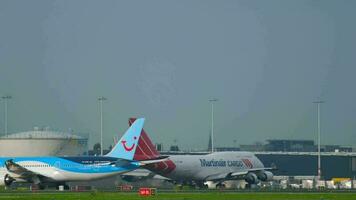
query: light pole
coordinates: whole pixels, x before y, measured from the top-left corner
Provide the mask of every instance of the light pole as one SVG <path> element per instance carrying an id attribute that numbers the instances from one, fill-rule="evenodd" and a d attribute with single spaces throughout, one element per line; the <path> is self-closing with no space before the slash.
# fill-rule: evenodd
<path id="1" fill-rule="evenodd" d="M 7 136 L 8 132 L 8 124 L 7 120 L 8 122 L 7 116 L 8 114 L 7 101 L 12 98 L 11 96 L 7 95 L 6 96 L 2 96 L 2 99 L 4 99 L 5 113 L 4 127 L 5 129 L 5 136 Z"/>
<path id="2" fill-rule="evenodd" d="M 317 120 L 318 136 L 318 178 L 320 181 L 321 175 L 321 157 L 320 153 L 321 154 L 320 150 L 321 136 L 321 132 L 320 115 L 320 104 L 324 103 L 324 101 L 319 100 L 312 103 L 318 104 L 317 105 Z"/>
<path id="3" fill-rule="evenodd" d="M 102 157 L 103 155 L 103 101 L 108 100 L 104 97 L 102 96 L 98 98 L 98 99 L 100 103 L 100 131 L 101 129 L 100 133 L 101 131 L 100 140 L 100 152 Z"/>
<path id="4" fill-rule="evenodd" d="M 215 98 L 211 98 L 213 99 L 209 99 L 209 101 L 211 104 L 211 152 L 214 152 L 214 102 L 216 102 L 219 100 Z"/>

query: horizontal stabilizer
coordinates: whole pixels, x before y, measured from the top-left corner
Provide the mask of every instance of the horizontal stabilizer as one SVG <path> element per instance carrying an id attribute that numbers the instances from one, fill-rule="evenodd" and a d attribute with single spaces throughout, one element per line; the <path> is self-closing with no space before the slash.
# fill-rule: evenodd
<path id="1" fill-rule="evenodd" d="M 110 165 L 123 166 L 130 165 L 128 164 L 136 163 L 141 166 L 151 164 L 162 162 L 167 160 L 169 156 L 162 156 L 152 159 L 138 161 L 134 160 L 122 159 L 118 159 L 117 161 L 110 163 Z"/>
<path id="2" fill-rule="evenodd" d="M 166 161 L 166 159 L 167 161 L 169 156 L 160 156 L 154 159 L 143 160 L 139 161 L 139 162 L 141 166 L 144 165 L 152 164 Z"/>
<path id="3" fill-rule="evenodd" d="M 120 176 L 126 176 L 141 177 L 153 177 L 155 174 L 154 173 L 150 171 L 145 169 L 140 168 L 133 171 L 130 171 L 123 174 Z"/>

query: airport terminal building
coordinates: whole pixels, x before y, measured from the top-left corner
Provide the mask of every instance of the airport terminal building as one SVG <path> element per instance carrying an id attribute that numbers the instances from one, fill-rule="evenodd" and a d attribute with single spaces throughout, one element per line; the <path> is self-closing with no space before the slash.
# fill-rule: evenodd
<path id="1" fill-rule="evenodd" d="M 317 165 L 318 159 L 317 146 L 313 140 L 296 140 L 274 139 L 272 140 L 267 140 L 267 144 L 240 145 L 239 149 L 234 149 L 236 150 L 256 152 L 254 153 L 267 167 L 271 166 L 275 166 L 279 169 L 274 172 L 277 176 L 317 176 Z M 347 178 L 356 179 L 356 154 L 351 147 L 347 147 L 339 145 L 321 145 L 321 170 L 322 178 L 328 180 L 335 178 Z M 220 149 L 224 151 L 228 149 Z"/>
<path id="2" fill-rule="evenodd" d="M 273 173 L 276 175 L 279 176 L 317 176 L 317 161 L 318 159 L 317 152 L 256 152 L 255 155 L 263 162 L 265 166 L 275 166 L 279 169 Z M 329 153 L 321 153 L 321 168 L 322 178 L 328 180 L 335 178 L 347 178 L 356 179 L 356 153 L 338 152 L 331 152 Z"/>

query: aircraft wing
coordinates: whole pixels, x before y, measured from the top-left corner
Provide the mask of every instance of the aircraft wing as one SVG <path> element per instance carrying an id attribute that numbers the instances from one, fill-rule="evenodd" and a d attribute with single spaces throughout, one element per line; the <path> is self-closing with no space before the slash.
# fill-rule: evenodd
<path id="1" fill-rule="evenodd" d="M 250 172 L 254 172 L 266 170 L 273 171 L 273 170 L 277 170 L 277 168 L 273 167 L 266 167 L 268 168 L 265 167 L 263 168 L 254 168 L 247 170 Z"/>
<path id="2" fill-rule="evenodd" d="M 207 181 L 218 181 L 226 179 L 230 176 L 228 175 L 232 173 L 221 173 L 217 174 L 210 175 L 204 179 Z"/>
<path id="3" fill-rule="evenodd" d="M 167 161 L 169 156 L 162 156 L 152 159 L 148 159 L 139 161 L 139 162 L 141 166 L 146 165 L 157 163 L 166 161 L 166 159 Z"/>
<path id="4" fill-rule="evenodd" d="M 233 172 L 226 173 L 214 174 L 209 176 L 204 179 L 207 181 L 217 181 L 228 180 L 232 180 L 241 179 L 250 172 L 258 172 L 266 170 L 276 170 L 276 168 L 255 168 L 251 169 L 247 169 L 243 171 Z"/>
<path id="5" fill-rule="evenodd" d="M 266 170 L 276 170 L 276 168 L 255 168 L 251 169 L 247 169 L 246 171 L 234 172 L 230 174 L 231 177 L 240 176 L 246 175 L 247 173 L 252 172 L 258 172 Z"/>
<path id="6" fill-rule="evenodd" d="M 122 174 L 121 176 L 124 180 L 133 181 L 131 182 L 138 181 L 145 179 L 149 179 L 149 178 L 161 180 L 170 181 L 171 179 L 164 177 L 160 175 L 158 175 L 146 169 L 138 169 Z"/>
<path id="7" fill-rule="evenodd" d="M 5 165 L 8 172 L 15 174 L 17 178 L 25 179 L 26 180 L 32 181 L 35 183 L 39 182 L 39 174 L 36 173 L 32 171 L 27 169 L 27 168 L 21 166 L 15 162 L 11 159 L 6 161 L 5 160 Z"/>
<path id="8" fill-rule="evenodd" d="M 232 177 L 236 177 L 237 178 L 241 176 L 247 175 L 249 171 L 244 171 L 242 172 L 236 172 L 230 173 L 230 175 L 228 176 Z"/>
<path id="9" fill-rule="evenodd" d="M 124 166 L 129 164 L 133 162 L 137 162 L 139 166 L 142 166 L 157 163 L 165 161 L 168 159 L 168 156 L 161 156 L 151 159 L 141 160 L 137 161 L 135 160 L 119 159 L 118 160 L 114 162 L 108 163 L 109 165 Z"/>
<path id="10" fill-rule="evenodd" d="M 167 181 L 172 181 L 172 179 L 165 177 L 157 174 L 153 176 L 153 179 L 155 179 Z"/>
<path id="11" fill-rule="evenodd" d="M 121 174 L 124 176 L 130 176 L 145 177 L 153 177 L 154 175 L 154 173 L 148 170 L 144 169 L 137 169 L 135 170 Z"/>
<path id="12" fill-rule="evenodd" d="M 250 172 L 247 169 L 246 171 L 232 172 L 226 173 L 222 173 L 210 175 L 204 179 L 207 181 L 217 181 L 232 180 L 241 179 Z"/>

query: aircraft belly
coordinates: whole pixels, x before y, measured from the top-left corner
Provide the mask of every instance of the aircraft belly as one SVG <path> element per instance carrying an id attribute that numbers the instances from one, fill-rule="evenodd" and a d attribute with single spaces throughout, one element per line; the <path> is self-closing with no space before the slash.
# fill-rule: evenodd
<path id="1" fill-rule="evenodd" d="M 191 164 L 193 165 L 177 165 L 176 168 L 169 176 L 172 176 L 168 178 L 171 178 L 177 180 L 179 180 L 177 179 L 187 181 L 194 180 L 201 180 L 205 177 L 202 177 L 201 174 L 202 170 L 200 166 L 195 165 Z"/>
<path id="2" fill-rule="evenodd" d="M 73 172 L 62 170 L 57 170 L 53 172 L 53 176 L 51 178 L 56 181 L 87 181 L 105 178 L 108 177 L 115 175 L 118 175 L 127 171 L 116 171 L 101 173 L 87 173 Z"/>
<path id="3" fill-rule="evenodd" d="M 200 174 L 201 179 L 204 180 L 208 177 L 212 175 L 219 174 L 226 174 L 228 170 L 228 169 L 225 168 L 227 167 L 221 168 L 223 167 L 209 167 L 205 168 L 201 167 L 203 168 L 201 173 Z"/>

